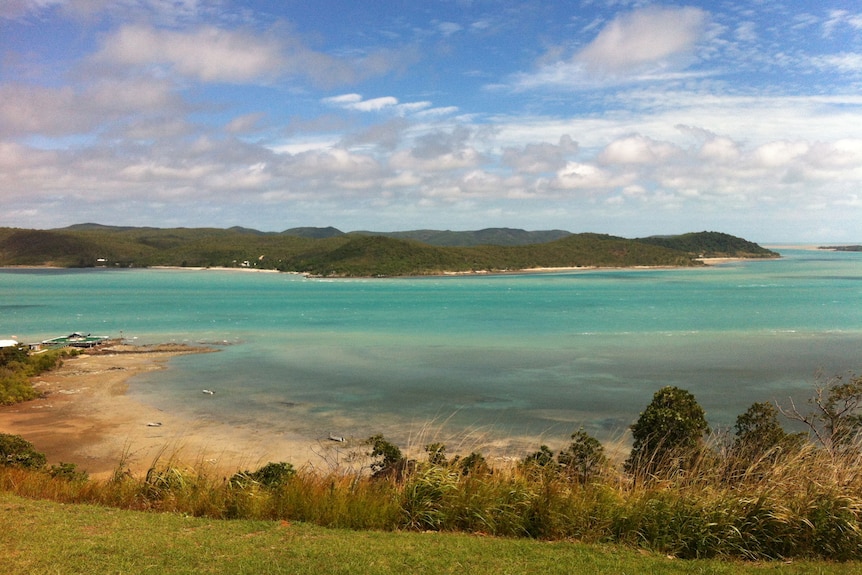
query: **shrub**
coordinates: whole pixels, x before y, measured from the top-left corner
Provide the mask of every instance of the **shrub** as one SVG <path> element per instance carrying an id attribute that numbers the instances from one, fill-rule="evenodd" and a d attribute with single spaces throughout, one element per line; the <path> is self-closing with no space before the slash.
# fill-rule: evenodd
<path id="1" fill-rule="evenodd" d="M 245 487 L 251 483 L 255 483 L 269 489 L 274 489 L 282 486 L 297 474 L 292 464 L 284 462 L 270 462 L 253 472 L 245 471 L 237 473 L 230 478 L 230 484 L 241 487 Z"/>
<path id="2" fill-rule="evenodd" d="M 577 480 L 580 484 L 585 484 L 598 474 L 607 463 L 602 444 L 581 428 L 571 435 L 571 442 L 567 448 L 559 453 L 557 458 L 558 462 L 567 475 Z"/>
<path id="3" fill-rule="evenodd" d="M 0 466 L 19 467 L 33 469 L 42 469 L 46 463 L 46 458 L 44 454 L 35 450 L 35 447 L 29 442 L 17 435 L 6 434 L 0 433 Z"/>
<path id="4" fill-rule="evenodd" d="M 645 477 L 658 476 L 668 477 L 676 471 L 688 467 L 701 453 L 705 434 L 710 433 L 704 411 L 690 392 L 673 386 L 667 386 L 656 392 L 651 402 L 640 416 L 636 423 L 632 425 L 633 448 L 624 466 L 627 472 Z"/>
<path id="5" fill-rule="evenodd" d="M 380 478 L 389 477 L 400 480 L 404 472 L 408 466 L 408 462 L 403 456 L 401 451 L 397 446 L 386 440 L 379 434 L 368 438 L 365 443 L 373 448 L 368 455 L 375 460 L 370 465 L 374 477 Z"/>

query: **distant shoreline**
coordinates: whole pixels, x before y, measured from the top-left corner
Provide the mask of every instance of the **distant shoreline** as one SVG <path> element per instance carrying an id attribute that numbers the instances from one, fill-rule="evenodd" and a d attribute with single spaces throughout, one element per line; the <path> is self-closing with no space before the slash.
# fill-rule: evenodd
<path id="1" fill-rule="evenodd" d="M 280 273 L 302 276 L 311 279 L 394 278 L 406 278 L 439 277 L 508 275 L 619 270 L 666 270 L 696 268 L 700 266 L 668 265 L 590 266 L 535 267 L 505 270 L 483 270 L 445 271 L 423 274 L 381 276 L 320 276 L 308 272 L 284 271 L 274 269 L 216 266 L 152 266 L 128 268 L 116 268 L 104 266 L 97 266 L 85 268 L 75 268 L 55 266 L 0 266 L 0 270 L 6 269 L 13 270 L 17 269 L 28 270 L 51 269 L 57 270 L 68 269 L 86 269 L 90 270 L 109 269 L 127 269 L 177 271 L 209 271 L 253 273 Z M 701 262 L 705 267 L 741 261 L 752 261 L 781 259 L 776 257 L 715 257 L 693 258 L 693 261 Z M 813 251 L 829 248 L 786 246 L 780 246 L 786 249 L 809 249 Z"/>

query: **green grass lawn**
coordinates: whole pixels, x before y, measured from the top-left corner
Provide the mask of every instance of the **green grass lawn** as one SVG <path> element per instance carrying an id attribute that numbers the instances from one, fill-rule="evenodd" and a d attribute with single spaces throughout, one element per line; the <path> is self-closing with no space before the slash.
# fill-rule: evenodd
<path id="1" fill-rule="evenodd" d="M 782 573 L 850 574 L 862 572 L 862 563 L 795 562 L 791 563 L 749 563 L 711 560 L 683 561 L 614 546 L 585 545 L 576 543 L 496 538 L 462 534 L 331 530 L 306 524 L 273 521 L 217 520 L 190 517 L 173 513 L 134 512 L 83 504 L 72 505 L 26 499 L 0 491 L 0 571 L 6 575 L 67 574 L 209 573 L 226 574 L 376 574 L 453 573 L 474 575 L 519 573 L 714 574 Z"/>

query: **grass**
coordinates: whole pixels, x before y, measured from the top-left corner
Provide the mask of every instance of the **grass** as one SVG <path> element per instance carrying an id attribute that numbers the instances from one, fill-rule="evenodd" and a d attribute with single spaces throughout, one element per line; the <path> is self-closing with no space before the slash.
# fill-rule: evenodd
<path id="1" fill-rule="evenodd" d="M 145 477 L 133 477 L 119 468 L 114 478 L 104 481 L 88 480 L 71 472 L 55 476 L 42 470 L 0 466 L 0 492 L 68 504 L 96 504 L 115 508 L 227 520 L 288 521 L 339 529 L 381 532 L 427 532 L 481 534 L 491 537 L 540 541 L 577 541 L 691 560 L 712 559 L 766 561 L 821 559 L 850 562 L 862 560 L 862 481 L 857 472 L 862 462 L 858 453 L 839 458 L 811 445 L 783 458 L 753 463 L 728 479 L 728 463 L 712 459 L 665 479 L 639 483 L 609 467 L 584 483 L 552 465 L 523 464 L 509 469 L 480 469 L 467 473 L 455 461 L 437 465 L 418 461 L 397 476 L 371 477 L 366 464 L 328 470 L 286 468 L 291 473 L 269 485 L 254 480 L 255 472 L 226 477 L 203 465 L 187 467 L 170 458 L 155 461 Z"/>
<path id="2" fill-rule="evenodd" d="M 473 574 L 544 573 L 588 574 L 603 573 L 725 574 L 741 575 L 767 573 L 808 574 L 845 574 L 862 569 L 862 564 L 818 562 L 756 563 L 710 560 L 679 561 L 660 555 L 617 546 L 502 538 L 464 534 L 340 530 L 281 520 L 220 520 L 193 517 L 179 513 L 157 513 L 122 510 L 92 505 L 69 505 L 41 500 L 31 500 L 0 491 L 0 554 L 5 575 L 58 575 L 78 573 L 177 574 L 340 574 L 469 573 Z"/>

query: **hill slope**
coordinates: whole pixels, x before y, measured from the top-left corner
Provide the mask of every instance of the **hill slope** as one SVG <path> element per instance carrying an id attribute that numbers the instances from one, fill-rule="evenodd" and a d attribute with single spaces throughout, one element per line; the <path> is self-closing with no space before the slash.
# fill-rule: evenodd
<path id="1" fill-rule="evenodd" d="M 540 232 L 495 228 L 470 232 L 436 232 L 431 230 L 382 234 L 367 232 L 344 233 L 334 228 L 297 228 L 280 233 L 267 233 L 245 228 L 144 228 L 103 226 L 96 224 L 84 224 L 56 230 L 29 230 L 0 228 L 0 266 L 29 265 L 33 266 L 88 267 L 99 266 L 122 267 L 178 266 L 189 267 L 239 267 L 280 270 L 326 276 L 379 276 L 439 274 L 447 272 L 511 271 L 535 268 L 661 266 L 699 266 L 698 257 L 778 257 L 775 253 L 740 238 L 714 232 L 704 232 L 679 236 L 646 238 L 636 240 L 598 234 L 573 234 L 556 230 Z M 410 239 L 414 234 L 430 241 Z M 551 241 L 537 242 L 543 238 L 558 238 Z M 432 245 L 432 241 L 454 245 Z"/>

